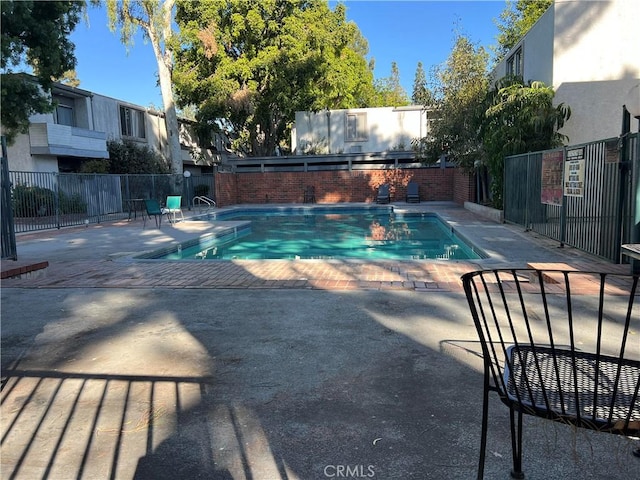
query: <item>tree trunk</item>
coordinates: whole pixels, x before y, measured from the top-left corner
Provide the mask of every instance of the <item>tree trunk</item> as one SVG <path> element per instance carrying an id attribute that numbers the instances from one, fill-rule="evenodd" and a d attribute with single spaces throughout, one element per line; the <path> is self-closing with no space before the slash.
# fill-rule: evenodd
<path id="1" fill-rule="evenodd" d="M 148 9 L 149 21 L 146 25 L 147 32 L 153 48 L 158 67 L 158 74 L 165 116 L 165 120 L 169 150 L 169 158 L 172 171 L 175 175 L 174 188 L 174 194 L 182 194 L 182 182 L 183 166 L 179 132 L 179 127 L 172 86 L 173 51 L 166 46 L 171 36 L 171 12 L 174 2 L 173 0 L 166 0 L 162 8 L 163 22 L 158 26 L 153 20 L 153 11 Z M 164 52 L 162 46 L 161 39 L 164 39 Z"/>
<path id="2" fill-rule="evenodd" d="M 171 168 L 173 173 L 182 175 L 183 171 L 182 155 L 179 134 L 179 127 L 173 94 L 171 86 L 171 74 L 164 62 L 159 59 L 158 64 L 158 71 L 165 115 L 165 119 L 169 146 L 169 155 L 171 163 Z"/>

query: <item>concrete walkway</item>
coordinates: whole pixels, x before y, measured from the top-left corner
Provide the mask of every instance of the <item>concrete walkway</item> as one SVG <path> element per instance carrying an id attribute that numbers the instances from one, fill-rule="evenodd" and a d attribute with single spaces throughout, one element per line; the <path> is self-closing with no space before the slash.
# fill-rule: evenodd
<path id="1" fill-rule="evenodd" d="M 480 268 L 550 262 L 582 269 L 624 270 L 626 266 L 613 266 L 516 228 L 492 223 L 452 204 L 422 204 L 410 207 L 437 213 L 491 256 L 484 260 L 457 262 L 433 261 L 392 262 L 292 261 L 147 262 L 130 260 L 132 253 L 159 248 L 203 234 L 217 227 L 188 222 L 143 229 L 141 220 L 18 236 L 18 255 L 23 265 L 47 261 L 49 267 L 2 281 L 2 437 L 1 478 L 236 479 L 315 479 L 338 478 L 412 479 L 474 479 L 479 445 L 482 381 L 479 346 L 458 278 L 464 272 Z M 528 479 L 634 479 L 640 461 L 629 453 L 636 446 L 627 439 L 589 433 L 529 418 L 525 420 L 524 468 Z M 507 409 L 492 397 L 486 477 L 490 479 L 509 479 L 510 453 Z M 2 261 L 5 272 L 12 263 Z"/>

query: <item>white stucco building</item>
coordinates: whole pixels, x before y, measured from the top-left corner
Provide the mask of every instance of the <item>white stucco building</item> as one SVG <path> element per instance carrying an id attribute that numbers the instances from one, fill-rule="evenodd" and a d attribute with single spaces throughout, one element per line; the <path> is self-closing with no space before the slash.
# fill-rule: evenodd
<path id="1" fill-rule="evenodd" d="M 556 93 L 554 104 L 563 103 L 571 107 L 572 116 L 561 132 L 569 137 L 569 144 L 573 145 L 619 136 L 621 131 L 622 111 L 626 96 L 633 86 L 640 82 L 640 1 L 628 0 L 586 1 L 582 0 L 555 0 L 553 4 L 494 70 L 494 78 L 498 79 L 508 74 L 517 74 L 522 76 L 526 82 L 536 80 L 552 86 Z"/>
<path id="2" fill-rule="evenodd" d="M 83 162 L 92 159 L 108 159 L 107 140 L 130 140 L 142 145 L 146 145 L 164 155 L 168 153 L 167 131 L 163 114 L 157 111 L 67 85 L 55 83 L 51 91 L 52 98 L 58 104 L 52 113 L 32 115 L 28 133 L 19 135 L 7 149 L 9 169 L 13 171 L 38 172 L 76 172 Z M 202 145 L 189 121 L 180 119 L 180 139 L 184 169 L 198 175 L 215 161 L 219 161 L 216 151 L 223 151 L 223 145 Z M 213 143 L 220 140 L 213 134 Z"/>
<path id="3" fill-rule="evenodd" d="M 310 153 L 318 154 L 365 153 L 392 151 L 411 151 L 411 140 L 426 136 L 428 129 L 428 111 L 422 106 L 415 106 L 367 108 L 336 110 L 325 110 L 317 112 L 301 111 L 295 113 L 295 126 L 292 130 L 292 152 L 299 155 Z"/>

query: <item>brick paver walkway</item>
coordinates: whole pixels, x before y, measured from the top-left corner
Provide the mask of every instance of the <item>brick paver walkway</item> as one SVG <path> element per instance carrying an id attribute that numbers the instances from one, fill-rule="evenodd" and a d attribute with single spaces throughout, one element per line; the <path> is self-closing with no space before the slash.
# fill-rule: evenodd
<path id="1" fill-rule="evenodd" d="M 233 261 L 175 262 L 154 262 L 83 261 L 59 263 L 52 262 L 48 268 L 15 278 L 2 280 L 5 286 L 39 288 L 98 287 L 137 288 L 292 288 L 315 289 L 404 289 L 429 291 L 434 290 L 461 290 L 460 276 L 465 272 L 477 269 L 477 265 L 470 262 L 392 262 L 386 261 L 374 262 L 334 261 L 239 260 Z"/>

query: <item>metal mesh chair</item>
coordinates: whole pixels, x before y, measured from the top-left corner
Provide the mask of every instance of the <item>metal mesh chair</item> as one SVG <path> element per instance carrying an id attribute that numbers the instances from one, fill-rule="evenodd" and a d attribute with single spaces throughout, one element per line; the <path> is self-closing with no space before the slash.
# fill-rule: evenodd
<path id="1" fill-rule="evenodd" d="M 167 196 L 165 209 L 163 209 L 163 213 L 167 213 L 170 223 L 177 223 L 177 213 L 181 214 L 181 219 L 184 221 L 183 213 L 181 207 L 181 196 Z"/>
<path id="2" fill-rule="evenodd" d="M 503 403 L 509 407 L 513 463 L 512 478 L 525 478 L 522 469 L 522 415 L 528 414 L 592 430 L 630 436 L 640 435 L 640 341 L 637 336 L 640 329 L 639 275 L 624 275 L 590 272 L 523 269 L 499 269 L 467 273 L 461 279 L 481 344 L 484 367 L 484 382 L 482 427 L 478 479 L 483 478 L 487 439 L 489 391 L 496 391 Z"/>
<path id="3" fill-rule="evenodd" d="M 146 226 L 146 220 L 152 216 L 155 217 L 156 225 L 159 229 L 161 227 L 162 217 L 165 214 L 162 210 L 158 201 L 153 199 L 146 199 L 144 200 L 146 212 L 146 216 L 143 215 L 143 228 L 147 227 Z"/>

